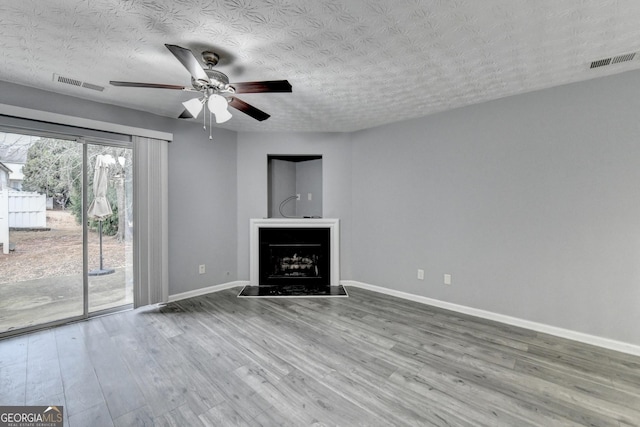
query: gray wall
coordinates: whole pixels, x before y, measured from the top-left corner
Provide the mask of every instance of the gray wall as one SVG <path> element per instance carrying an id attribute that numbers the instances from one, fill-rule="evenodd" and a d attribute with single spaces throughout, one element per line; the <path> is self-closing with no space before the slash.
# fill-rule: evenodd
<path id="1" fill-rule="evenodd" d="M 296 163 L 296 194 L 300 194 L 300 199 L 297 203 L 297 215 L 302 217 L 307 216 L 322 216 L 322 159 L 304 161 Z M 311 200 L 307 199 L 311 193 Z"/>
<path id="2" fill-rule="evenodd" d="M 640 87 L 640 72 L 629 73 L 522 95 L 353 134 L 353 231 L 352 274 L 359 281 L 563 328 L 640 345 L 640 120 L 640 98 L 635 88 Z M 452 274 L 453 285 L 443 285 L 444 273 Z M 417 268 L 425 269 L 425 281 L 416 280 Z"/>
<path id="3" fill-rule="evenodd" d="M 351 279 L 350 261 L 351 235 L 351 151 L 350 136 L 346 134 L 322 133 L 267 133 L 239 132 L 238 137 L 238 161 L 237 165 L 238 193 L 238 277 L 242 280 L 249 280 L 249 218 L 266 218 L 268 212 L 267 189 L 268 185 L 267 172 L 267 156 L 288 154 L 323 155 L 323 217 L 328 218 L 339 218 L 341 230 L 341 279 Z"/>
<path id="4" fill-rule="evenodd" d="M 170 295 L 237 280 L 237 262 L 235 253 L 237 241 L 236 224 L 237 203 L 236 170 L 236 133 L 220 129 L 214 131 L 213 140 L 208 139 L 209 132 L 192 122 L 175 121 L 174 140 L 169 146 L 169 219 Z M 206 264 L 206 274 L 200 276 L 197 269 L 200 264 Z"/>
<path id="5" fill-rule="evenodd" d="M 236 232 L 236 133 L 214 128 L 213 141 L 208 140 L 208 135 L 198 123 L 166 118 L 139 111 L 117 107 L 12 84 L 0 81 L 0 103 L 54 112 L 67 115 L 174 133 L 174 141 L 169 146 L 169 291 L 170 295 L 236 280 L 237 267 L 236 252 L 237 239 Z M 206 275 L 199 275 L 197 269 L 199 264 L 207 264 Z"/>
<path id="6" fill-rule="evenodd" d="M 280 206 L 282 202 L 296 194 L 296 163 L 282 160 L 272 159 L 270 165 L 271 170 L 269 172 L 270 184 L 270 200 L 271 206 L 270 213 L 270 217 L 275 218 L 279 218 L 283 217 L 280 213 Z M 282 213 L 287 217 L 292 217 L 297 215 L 297 204 L 296 200 L 291 200 L 282 206 Z"/>

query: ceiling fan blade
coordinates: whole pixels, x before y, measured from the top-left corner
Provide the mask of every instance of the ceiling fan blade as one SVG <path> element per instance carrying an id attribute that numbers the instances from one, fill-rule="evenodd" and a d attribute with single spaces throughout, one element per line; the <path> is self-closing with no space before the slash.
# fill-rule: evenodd
<path id="1" fill-rule="evenodd" d="M 115 81 L 110 81 L 109 83 L 114 86 L 125 87 L 151 88 L 165 89 L 184 90 L 192 90 L 184 86 L 164 84 L 146 83 L 135 82 Z"/>
<path id="2" fill-rule="evenodd" d="M 194 118 L 194 116 L 190 114 L 188 110 L 186 108 L 180 115 L 178 118 L 183 119 L 189 119 Z"/>
<path id="3" fill-rule="evenodd" d="M 243 101 L 235 97 L 231 97 L 230 100 L 229 105 L 234 108 L 246 114 L 259 121 L 263 121 L 269 118 L 270 115 Z"/>
<path id="4" fill-rule="evenodd" d="M 231 83 L 231 85 L 235 90 L 236 93 L 252 93 L 275 92 L 292 92 L 292 87 L 290 83 L 286 80 L 278 80 L 276 81 L 263 81 L 251 82 Z"/>
<path id="5" fill-rule="evenodd" d="M 208 82 L 209 79 L 202 66 L 190 50 L 176 45 L 165 44 L 165 45 L 190 73 L 192 77 L 196 80 L 202 80 Z"/>

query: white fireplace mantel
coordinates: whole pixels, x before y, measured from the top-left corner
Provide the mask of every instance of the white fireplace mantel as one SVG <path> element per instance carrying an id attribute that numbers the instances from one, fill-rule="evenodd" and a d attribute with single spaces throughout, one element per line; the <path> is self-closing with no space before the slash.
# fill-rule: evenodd
<path id="1" fill-rule="evenodd" d="M 339 286 L 340 277 L 339 250 L 340 243 L 339 236 L 339 219 L 323 218 L 272 218 L 270 219 L 250 219 L 250 284 L 256 287 L 259 283 L 259 232 L 260 228 L 328 228 L 330 232 L 330 286 Z"/>

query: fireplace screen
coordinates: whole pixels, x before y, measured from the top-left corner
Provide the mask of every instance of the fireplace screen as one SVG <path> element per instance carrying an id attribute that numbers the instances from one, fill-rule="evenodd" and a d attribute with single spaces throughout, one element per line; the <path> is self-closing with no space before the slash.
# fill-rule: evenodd
<path id="1" fill-rule="evenodd" d="M 288 285 L 297 284 L 318 285 L 329 285 L 329 229 L 260 229 L 260 285 Z"/>
<path id="2" fill-rule="evenodd" d="M 297 244 L 293 245 L 285 244 L 269 244 L 271 264 L 270 278 L 287 278 L 294 277 L 305 278 L 314 277 L 319 278 L 321 274 L 319 263 L 322 256 L 320 244 Z"/>

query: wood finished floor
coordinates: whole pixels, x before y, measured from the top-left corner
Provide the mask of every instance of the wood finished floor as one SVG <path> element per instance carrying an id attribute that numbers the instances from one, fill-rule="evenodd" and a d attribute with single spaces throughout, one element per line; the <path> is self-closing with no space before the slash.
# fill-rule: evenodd
<path id="1" fill-rule="evenodd" d="M 0 405 L 64 405 L 66 426 L 405 426 L 640 426 L 640 358 L 455 313 L 356 288 L 348 288 L 350 298 L 280 299 L 236 299 L 239 288 L 172 303 L 162 308 L 126 312 L 0 341 Z"/>

